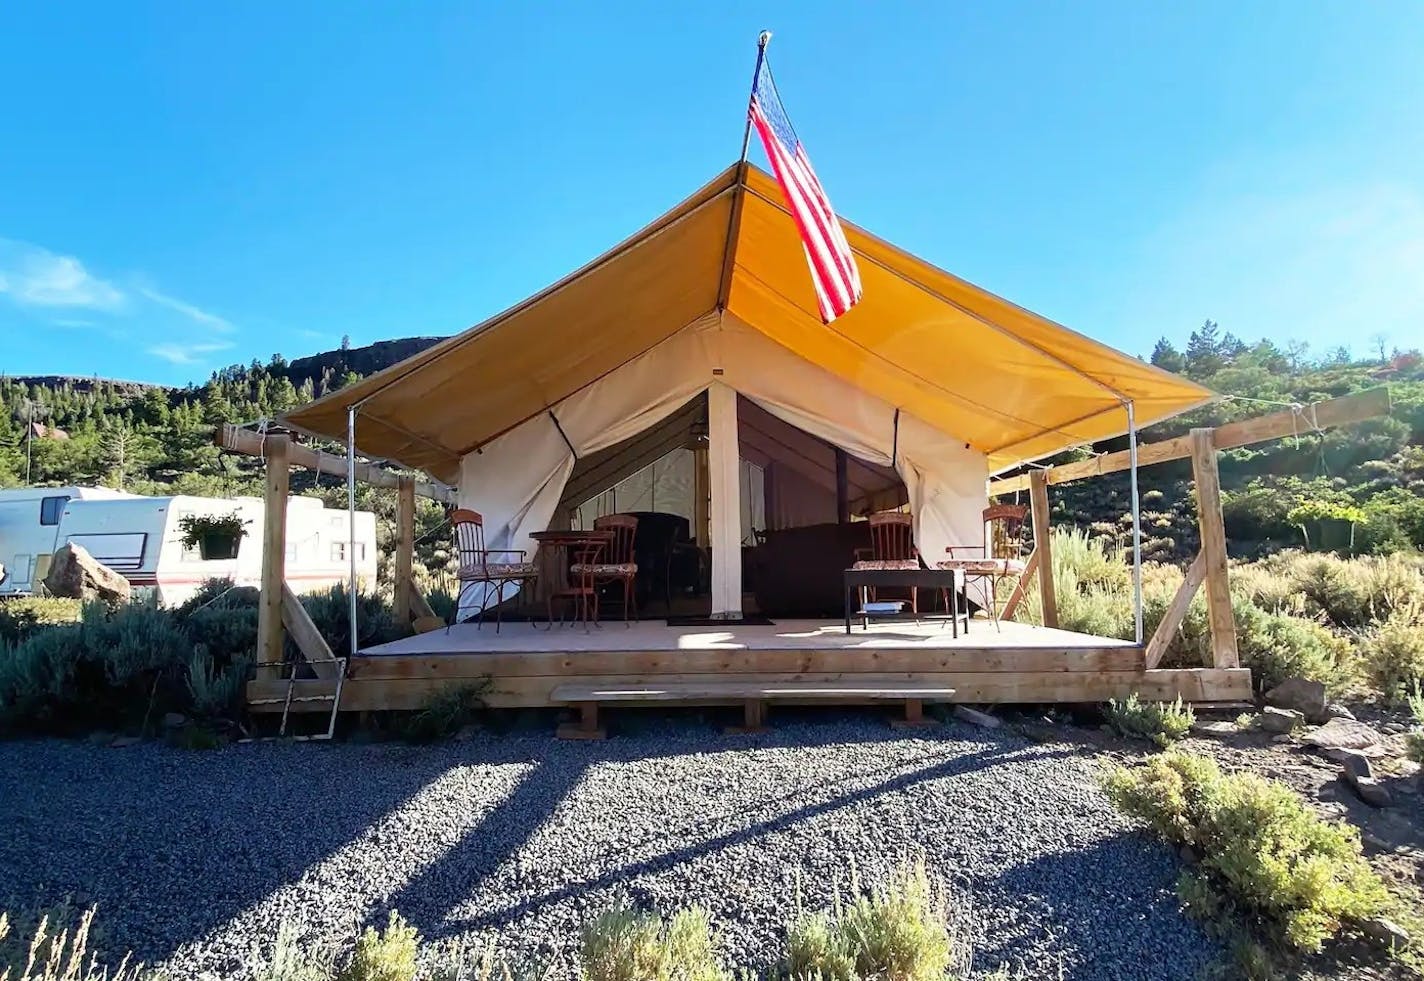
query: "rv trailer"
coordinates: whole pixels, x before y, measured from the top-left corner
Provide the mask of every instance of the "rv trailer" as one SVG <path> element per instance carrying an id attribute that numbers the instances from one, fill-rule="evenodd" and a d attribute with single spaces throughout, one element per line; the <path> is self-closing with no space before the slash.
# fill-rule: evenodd
<path id="1" fill-rule="evenodd" d="M 162 606 L 180 605 L 210 578 L 228 578 L 242 586 L 260 586 L 264 515 L 263 501 L 253 497 L 219 499 L 189 496 L 144 497 L 96 488 L 38 488 L 0 492 L 0 561 L 11 574 L 0 586 L 0 596 L 33 593 L 44 579 L 53 552 L 68 542 L 84 547 L 98 561 L 128 579 L 137 592 L 151 592 Z M 300 497 L 288 498 L 286 579 L 295 592 L 313 592 L 346 582 L 350 573 L 350 550 L 355 549 L 357 579 L 374 586 L 376 575 L 375 514 L 358 510 L 353 544 L 347 511 L 327 508 L 319 499 Z M 237 513 L 247 532 L 232 559 L 204 559 L 198 547 L 184 547 L 179 521 L 188 515 L 217 516 Z"/>

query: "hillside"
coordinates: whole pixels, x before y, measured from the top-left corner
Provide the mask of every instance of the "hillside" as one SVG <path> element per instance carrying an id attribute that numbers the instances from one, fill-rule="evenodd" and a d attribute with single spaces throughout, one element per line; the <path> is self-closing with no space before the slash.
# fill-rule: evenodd
<path id="1" fill-rule="evenodd" d="M 1299 543 L 1299 532 L 1286 516 L 1301 502 L 1329 503 L 1358 509 L 1357 551 L 1381 551 L 1424 546 L 1424 361 L 1417 351 L 1396 351 L 1383 357 L 1352 359 L 1344 350 L 1311 359 L 1300 344 L 1281 348 L 1267 340 L 1247 345 L 1208 321 L 1181 352 L 1164 339 L 1157 343 L 1150 360 L 1210 386 L 1232 398 L 1144 432 L 1148 440 L 1273 410 L 1282 404 L 1313 401 L 1388 383 L 1395 404 L 1391 417 L 1321 434 L 1303 432 L 1300 437 L 1223 453 L 1222 472 L 1228 533 L 1234 554 L 1257 555 Z M 421 336 L 329 351 L 288 362 L 280 356 L 216 371 L 206 383 L 176 389 L 125 382 L 55 376 L 0 379 L 0 487 L 29 483 L 103 483 L 145 493 L 229 494 L 255 491 L 259 485 L 253 461 L 219 454 L 210 439 L 215 423 L 270 418 L 427 348 L 441 339 Z M 1143 470 L 1144 529 L 1149 557 L 1177 559 L 1195 548 L 1188 466 L 1177 462 Z M 1126 474 L 1056 487 L 1053 495 L 1057 517 L 1125 543 L 1129 526 Z M 25 421 L 30 418 L 69 432 L 70 440 L 25 439 Z M 1098 451 L 1122 448 L 1124 439 L 1096 445 Z M 297 487 L 312 487 L 311 478 L 294 478 Z M 1060 459 L 1087 455 L 1083 449 Z"/>

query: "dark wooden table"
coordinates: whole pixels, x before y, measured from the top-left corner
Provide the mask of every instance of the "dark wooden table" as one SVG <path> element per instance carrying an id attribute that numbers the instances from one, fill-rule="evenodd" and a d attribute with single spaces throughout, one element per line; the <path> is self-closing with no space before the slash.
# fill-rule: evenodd
<path id="1" fill-rule="evenodd" d="M 529 536 L 539 544 L 541 575 L 552 587 L 546 598 L 548 604 L 550 627 L 553 621 L 552 612 L 553 604 L 560 600 L 570 600 L 575 604 L 576 620 L 588 624 L 595 588 L 591 580 L 576 582 L 570 581 L 570 550 L 583 562 L 596 563 L 613 539 L 613 532 L 600 530 L 550 530 L 533 533 Z"/>
<path id="2" fill-rule="evenodd" d="M 906 587 L 910 586 L 948 591 L 950 606 L 948 617 L 953 627 L 953 637 L 958 637 L 959 619 L 963 616 L 966 635 L 969 629 L 969 617 L 967 603 L 964 611 L 960 612 L 960 592 L 964 585 L 964 570 L 952 569 L 908 569 L 902 570 L 862 569 L 845 569 L 844 575 L 845 632 L 851 634 L 853 616 L 859 616 L 865 630 L 871 617 L 878 619 L 944 619 L 940 617 L 923 617 L 913 614 L 866 614 L 860 593 L 873 587 Z"/>

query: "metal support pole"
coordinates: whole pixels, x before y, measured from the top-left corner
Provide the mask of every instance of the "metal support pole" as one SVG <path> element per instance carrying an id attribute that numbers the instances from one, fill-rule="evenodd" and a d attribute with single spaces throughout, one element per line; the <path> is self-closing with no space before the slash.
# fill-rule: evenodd
<path id="1" fill-rule="evenodd" d="M 1144 642 L 1144 626 L 1140 503 L 1138 477 L 1138 444 L 1133 401 L 1126 401 L 1129 443 L 1131 502 L 1133 537 L 1133 571 L 1135 642 L 1140 645 Z"/>
<path id="2" fill-rule="evenodd" d="M 358 652 L 358 628 L 356 536 L 356 491 L 355 458 L 356 405 L 348 407 L 347 420 L 347 452 L 348 540 L 347 549 L 349 564 L 348 600 L 349 604 L 349 655 L 354 658 Z"/>

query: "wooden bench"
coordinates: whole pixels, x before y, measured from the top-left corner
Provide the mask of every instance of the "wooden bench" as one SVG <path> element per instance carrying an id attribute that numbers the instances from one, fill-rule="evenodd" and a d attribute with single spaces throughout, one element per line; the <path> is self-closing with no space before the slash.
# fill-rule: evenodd
<path id="1" fill-rule="evenodd" d="M 949 701 L 955 693 L 953 688 L 931 687 L 908 682 L 878 681 L 860 682 L 801 682 L 757 683 L 749 682 L 606 685 L 566 684 L 555 687 L 550 700 L 578 706 L 580 713 L 579 723 L 561 725 L 557 731 L 560 738 L 583 739 L 603 739 L 607 733 L 599 726 L 598 711 L 600 704 L 663 702 L 741 703 L 744 708 L 744 724 L 728 731 L 751 733 L 765 731 L 766 703 L 773 701 L 857 703 L 867 701 L 898 701 L 903 703 L 905 717 L 891 721 L 896 727 L 916 727 L 929 724 L 922 714 L 925 701 Z"/>

